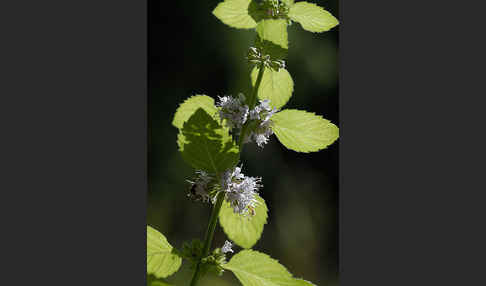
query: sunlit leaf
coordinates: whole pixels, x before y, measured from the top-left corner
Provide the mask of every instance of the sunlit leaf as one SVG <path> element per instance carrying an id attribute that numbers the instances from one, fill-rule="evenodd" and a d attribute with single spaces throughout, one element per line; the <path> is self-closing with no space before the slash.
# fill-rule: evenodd
<path id="1" fill-rule="evenodd" d="M 228 129 L 224 127 L 212 117 L 202 108 L 198 108 L 184 124 L 178 135 L 178 140 L 179 150 L 182 154 L 183 159 L 195 169 L 202 170 L 212 173 L 220 173 L 235 165 L 239 158 L 238 154 L 239 150 L 228 131 Z"/>
<path id="2" fill-rule="evenodd" d="M 293 5 L 290 8 L 288 15 L 289 18 L 301 24 L 304 29 L 311 32 L 322 32 L 327 31 L 339 24 L 339 22 L 332 14 L 320 7 L 315 4 L 306 2 L 298 2 Z"/>
<path id="3" fill-rule="evenodd" d="M 302 279 L 295 279 L 294 282 L 296 284 L 292 284 L 292 286 L 316 286 L 316 285 L 309 281 Z"/>
<path id="4" fill-rule="evenodd" d="M 273 123 L 272 129 L 280 142 L 289 149 L 300 152 L 314 152 L 325 148 L 334 142 L 339 136 L 339 128 L 328 120 L 309 112 L 289 109 L 281 111 L 273 115 L 271 119 Z"/>
<path id="5" fill-rule="evenodd" d="M 159 278 L 157 278 L 153 275 L 147 275 L 147 286 L 176 286 L 172 284 L 170 284 L 168 283 Z"/>
<path id="6" fill-rule="evenodd" d="M 260 39 L 269 41 L 276 45 L 282 47 L 280 48 L 288 49 L 288 38 L 287 27 L 288 25 L 286 20 L 282 19 L 264 19 L 257 23 L 256 30 Z"/>
<path id="7" fill-rule="evenodd" d="M 244 248 L 251 248 L 259 239 L 263 231 L 264 225 L 267 221 L 268 214 L 267 216 L 268 209 L 262 197 L 257 196 L 258 203 L 255 208 L 255 216 L 244 216 L 234 213 L 233 209 L 228 202 L 224 201 L 219 214 L 219 222 L 227 236 L 236 244 Z"/>
<path id="8" fill-rule="evenodd" d="M 294 4 L 294 0 L 279 0 L 288 6 L 289 7 L 290 7 Z"/>
<path id="9" fill-rule="evenodd" d="M 258 98 L 262 100 L 265 99 L 270 99 L 270 105 L 278 109 L 284 106 L 289 100 L 292 95 L 294 84 L 291 76 L 285 68 L 281 68 L 278 72 L 270 68 L 265 68 L 260 86 L 258 90 Z M 258 73 L 259 69 L 258 67 L 254 67 L 251 73 L 252 86 L 254 86 L 257 80 Z"/>
<path id="10" fill-rule="evenodd" d="M 253 18 L 249 15 L 248 8 L 252 0 L 225 0 L 224 2 L 220 2 L 213 11 L 213 14 L 220 20 L 227 25 L 236 28 L 247 29 L 254 28 L 258 25 Z"/>
<path id="11" fill-rule="evenodd" d="M 159 232 L 153 228 L 147 225 L 147 273 L 152 274 L 156 277 L 161 278 L 167 277 L 177 271 L 181 265 L 182 260 L 177 254 L 173 253 L 173 248 L 168 242 L 164 235 Z"/>
<path id="12" fill-rule="evenodd" d="M 277 261 L 266 254 L 257 251 L 249 250 L 243 250 L 234 255 L 228 263 L 223 265 L 223 268 L 232 271 L 241 283 L 245 286 L 310 286 L 313 284 L 306 284 L 307 281 L 300 279 L 293 278 L 286 268 Z"/>
<path id="13" fill-rule="evenodd" d="M 191 117 L 198 108 L 202 108 L 205 111 L 212 116 L 217 113 L 217 109 L 214 103 L 214 99 L 208 96 L 204 95 L 195 95 L 185 100 L 177 109 L 172 122 L 173 125 L 181 130 L 183 128 L 183 124 Z"/>

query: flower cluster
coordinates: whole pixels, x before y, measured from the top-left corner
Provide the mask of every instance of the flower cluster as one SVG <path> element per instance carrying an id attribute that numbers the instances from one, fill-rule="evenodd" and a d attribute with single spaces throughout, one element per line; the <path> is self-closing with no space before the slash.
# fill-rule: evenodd
<path id="1" fill-rule="evenodd" d="M 210 188 L 210 182 L 213 181 L 213 177 L 208 174 L 208 173 L 204 171 L 199 170 L 197 171 L 196 172 L 196 177 L 194 181 L 187 180 L 191 185 L 191 189 L 189 194 L 188 195 L 189 198 L 195 201 L 200 201 L 207 202 L 211 201 L 211 198 L 209 190 Z"/>
<path id="2" fill-rule="evenodd" d="M 250 47 L 247 58 L 249 62 L 258 65 L 263 65 L 276 71 L 278 71 L 282 68 L 285 68 L 285 61 L 280 59 L 278 60 L 274 60 L 269 56 L 271 55 L 264 55 L 261 50 L 255 47 Z"/>
<path id="3" fill-rule="evenodd" d="M 255 106 L 251 111 L 248 106 L 244 104 L 245 100 L 244 95 L 240 93 L 239 98 L 234 98 L 230 96 L 219 97 L 219 101 L 216 106 L 220 107 L 219 113 L 221 120 L 226 119 L 227 126 L 231 128 L 241 128 L 248 120 L 251 121 L 249 132 L 243 139 L 244 143 L 255 141 L 258 146 L 262 147 L 267 143 L 269 138 L 273 133 L 271 127 L 272 123 L 271 118 L 273 114 L 277 112 L 277 108 L 270 108 L 270 101 L 267 99 L 260 101 L 259 105 Z"/>
<path id="4" fill-rule="evenodd" d="M 258 189 L 262 187 L 261 182 L 261 178 L 248 177 L 243 174 L 240 167 L 236 167 L 233 169 L 227 170 L 222 177 L 221 188 L 226 194 L 226 200 L 233 208 L 234 213 L 245 215 L 249 214 L 254 215 L 254 209 L 257 203 L 256 197 Z"/>
<path id="5" fill-rule="evenodd" d="M 245 97 L 241 92 L 237 98 L 229 96 L 218 97 L 220 101 L 216 104 L 220 108 L 219 113 L 221 121 L 222 120 L 226 119 L 227 125 L 230 128 L 241 128 L 246 121 L 248 116 L 249 108 L 245 103 Z"/>
<path id="6" fill-rule="evenodd" d="M 277 108 L 271 108 L 269 104 L 270 100 L 266 99 L 258 104 L 249 114 L 250 120 L 254 120 L 258 122 L 256 126 L 245 139 L 245 143 L 250 142 L 254 140 L 259 147 L 263 147 L 267 143 L 269 138 L 273 133 L 271 128 L 272 122 L 270 119 L 273 114 L 277 112 Z"/>

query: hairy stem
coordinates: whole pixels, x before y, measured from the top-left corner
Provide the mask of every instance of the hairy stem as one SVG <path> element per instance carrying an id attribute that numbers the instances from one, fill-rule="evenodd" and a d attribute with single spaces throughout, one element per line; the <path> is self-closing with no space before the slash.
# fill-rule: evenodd
<path id="1" fill-rule="evenodd" d="M 208 227 L 206 232 L 204 244 L 202 254 L 200 258 L 201 259 L 208 256 L 210 247 L 211 246 L 217 222 L 218 217 L 224 198 L 224 192 L 220 192 L 217 196 L 217 199 L 212 211 Z M 201 261 L 200 259 L 196 266 L 196 268 L 190 285 L 195 286 L 201 275 Z"/>
<path id="2" fill-rule="evenodd" d="M 265 68 L 266 67 L 262 64 L 259 69 L 259 71 L 255 85 L 252 93 L 249 99 L 249 106 L 250 110 L 254 108 L 255 107 L 258 96 L 258 90 L 262 80 Z M 246 135 L 248 127 L 248 121 L 247 121 L 242 128 L 242 130 L 239 137 L 239 147 L 240 153 L 241 155 L 244 139 Z"/>

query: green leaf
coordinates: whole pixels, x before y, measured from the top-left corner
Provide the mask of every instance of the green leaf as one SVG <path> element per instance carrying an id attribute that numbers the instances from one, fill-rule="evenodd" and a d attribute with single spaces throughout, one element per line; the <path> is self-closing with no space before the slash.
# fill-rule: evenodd
<path id="1" fill-rule="evenodd" d="M 245 286 L 267 286 L 286 285 L 287 282 L 292 279 L 292 276 L 285 267 L 278 263 L 278 261 L 263 253 L 251 250 L 243 250 L 234 255 L 228 263 L 223 265 L 223 268 L 227 269 L 233 272 L 240 282 Z"/>
<path id="2" fill-rule="evenodd" d="M 289 73 L 285 68 L 281 68 L 278 72 L 274 70 L 269 68 L 265 68 L 261 83 L 258 92 L 258 98 L 263 99 L 270 99 L 270 105 L 278 109 L 284 106 L 288 101 L 292 95 L 294 84 L 292 79 Z M 252 85 L 254 86 L 256 82 L 259 68 L 258 67 L 254 67 L 251 74 Z"/>
<path id="3" fill-rule="evenodd" d="M 258 35 L 261 40 L 266 40 L 276 45 L 282 47 L 280 48 L 288 49 L 287 21 L 284 19 L 264 19 L 257 23 L 256 30 Z"/>
<path id="4" fill-rule="evenodd" d="M 172 286 L 172 284 L 169 284 L 165 282 L 161 281 L 153 281 L 148 285 L 151 286 Z"/>
<path id="5" fill-rule="evenodd" d="M 177 109 L 173 119 L 172 124 L 179 129 L 183 128 L 183 124 L 187 121 L 198 108 L 202 108 L 209 114 L 216 118 L 217 118 L 217 109 L 214 103 L 214 99 L 208 96 L 204 95 L 195 95 L 185 100 Z"/>
<path id="6" fill-rule="evenodd" d="M 285 4 L 286 4 L 287 7 L 292 7 L 290 6 L 294 5 L 294 0 L 279 0 L 282 2 Z"/>
<path id="7" fill-rule="evenodd" d="M 312 3 L 304 2 L 298 2 L 291 6 L 288 15 L 288 17 L 293 20 L 300 23 L 303 28 L 304 29 L 311 32 L 322 32 L 327 31 L 339 24 L 339 22 L 332 14 L 320 7 Z"/>
<path id="8" fill-rule="evenodd" d="M 262 197 L 257 196 L 258 203 L 255 209 L 255 216 L 243 216 L 234 213 L 233 209 L 228 202 L 224 201 L 219 214 L 219 221 L 224 231 L 231 241 L 244 248 L 251 248 L 259 239 L 263 231 L 264 226 L 267 222 L 267 216 L 268 209 Z"/>
<path id="9" fill-rule="evenodd" d="M 292 285 L 296 286 L 316 286 L 316 285 L 309 281 L 302 279 L 294 279 L 294 283 L 296 283 Z"/>
<path id="10" fill-rule="evenodd" d="M 152 274 L 156 277 L 161 278 L 167 277 L 177 271 L 181 265 L 182 259 L 178 255 L 173 253 L 173 248 L 168 242 L 164 235 L 159 232 L 153 228 L 147 225 L 147 273 Z"/>
<path id="11" fill-rule="evenodd" d="M 286 268 L 280 264 L 278 261 L 263 253 L 251 250 L 242 250 L 231 258 L 231 259 L 228 263 L 223 265 L 223 268 L 232 271 L 241 283 L 245 286 L 310 286 L 313 284 L 306 284 L 307 281 L 300 279 L 293 278 Z"/>
<path id="12" fill-rule="evenodd" d="M 281 59 L 282 60 L 286 58 L 288 54 L 288 49 L 286 49 L 267 40 L 264 40 L 260 38 L 258 34 L 257 35 L 255 39 L 255 47 L 256 47 L 261 50 L 262 54 L 265 55 L 270 55 L 272 60 L 277 60 Z"/>
<path id="13" fill-rule="evenodd" d="M 248 11 L 248 7 L 252 1 L 250 0 L 226 0 L 223 2 L 219 3 L 212 13 L 220 20 L 227 25 L 236 28 L 246 29 L 255 28 L 257 24 L 254 19 L 250 16 Z"/>
<path id="14" fill-rule="evenodd" d="M 160 279 L 158 279 L 153 275 L 147 275 L 147 286 L 175 286 L 173 285 L 168 283 Z"/>
<path id="15" fill-rule="evenodd" d="M 182 154 L 184 160 L 196 169 L 218 174 L 235 165 L 236 165 L 239 158 L 239 150 L 228 131 L 228 128 L 224 127 L 212 117 L 202 108 L 198 108 L 187 121 L 183 124 L 183 128 L 179 131 L 178 140 L 179 150 Z"/>
<path id="16" fill-rule="evenodd" d="M 325 148 L 334 142 L 339 136 L 339 131 L 338 127 L 322 117 L 309 112 L 289 109 L 281 111 L 273 115 L 271 119 L 273 123 L 272 129 L 279 140 L 283 145 L 289 149 L 299 152 L 314 152 Z"/>

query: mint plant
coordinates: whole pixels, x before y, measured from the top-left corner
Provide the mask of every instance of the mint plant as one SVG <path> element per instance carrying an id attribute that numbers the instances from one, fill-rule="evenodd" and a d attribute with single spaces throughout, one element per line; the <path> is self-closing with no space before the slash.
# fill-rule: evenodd
<path id="1" fill-rule="evenodd" d="M 157 278 L 164 278 L 174 274 L 185 260 L 193 266 L 194 274 L 189 285 L 195 286 L 204 275 L 210 272 L 220 275 L 225 271 L 231 271 L 244 286 L 303 286 L 315 285 L 310 282 L 293 276 L 276 260 L 266 254 L 250 249 L 257 243 L 267 222 L 268 208 L 262 196 L 263 178 L 245 175 L 240 156 L 246 143 L 262 150 L 273 134 L 286 148 L 299 152 L 316 152 L 325 148 L 338 139 L 339 127 L 313 112 L 283 108 L 292 96 L 294 83 L 285 63 L 288 49 L 287 27 L 294 22 L 299 23 L 303 29 L 312 32 L 325 32 L 338 25 L 338 20 L 327 11 L 312 3 L 289 0 L 226 0 L 217 5 L 213 12 L 214 16 L 230 27 L 241 29 L 255 29 L 255 46 L 250 47 L 246 59 L 253 67 L 250 75 L 252 90 L 247 95 L 240 93 L 236 96 L 226 95 L 215 98 L 205 95 L 195 95 L 185 100 L 176 111 L 172 123 L 178 130 L 177 143 L 184 161 L 195 169 L 195 176 L 187 180 L 190 185 L 188 199 L 213 206 L 204 241 L 196 239 L 184 243 L 181 249 L 175 249 L 159 231 L 147 225 L 147 273 Z M 229 239 L 223 245 L 211 251 L 213 236 L 218 222 Z M 170 285 L 160 280 L 153 280 L 151 285 Z M 233 244 L 240 246 L 242 250 L 234 254 Z"/>

